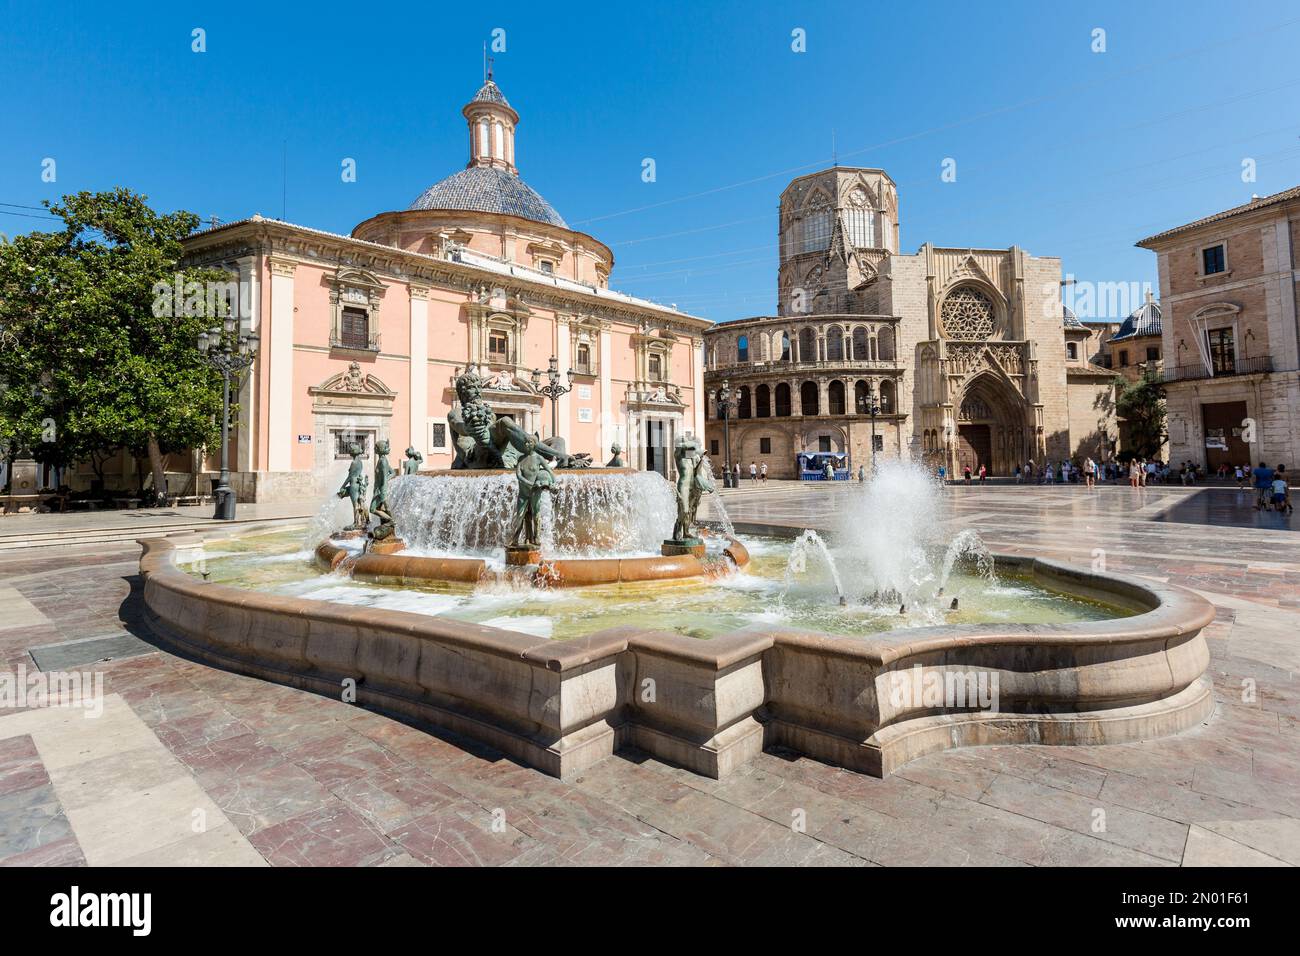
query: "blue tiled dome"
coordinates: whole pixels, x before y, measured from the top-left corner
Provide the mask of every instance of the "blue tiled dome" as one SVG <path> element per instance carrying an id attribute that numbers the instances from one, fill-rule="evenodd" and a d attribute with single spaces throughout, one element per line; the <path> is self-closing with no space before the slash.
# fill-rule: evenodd
<path id="1" fill-rule="evenodd" d="M 471 166 L 427 188 L 410 206 L 410 210 L 460 210 L 507 214 L 568 229 L 567 224 L 554 208 L 520 178 L 516 173 L 488 166 Z"/>
<path id="2" fill-rule="evenodd" d="M 1115 341 L 1129 338 L 1162 335 L 1162 312 L 1159 304 L 1153 298 L 1148 297 L 1147 301 L 1124 320 L 1116 334 L 1109 341 Z"/>

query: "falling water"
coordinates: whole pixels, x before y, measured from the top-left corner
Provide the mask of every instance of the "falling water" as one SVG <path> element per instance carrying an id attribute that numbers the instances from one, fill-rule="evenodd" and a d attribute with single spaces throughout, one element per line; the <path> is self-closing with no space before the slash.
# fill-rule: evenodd
<path id="1" fill-rule="evenodd" d="M 654 472 L 612 473 L 594 469 L 586 474 L 557 474 L 554 493 L 543 498 L 540 517 L 542 553 L 549 557 L 595 557 L 657 553 L 663 540 L 670 535 L 676 517 L 672 485 Z M 410 549 L 432 553 L 487 556 L 506 543 L 514 517 L 518 484 L 513 473 L 492 473 L 480 475 L 405 476 L 394 481 L 389 497 L 398 535 Z"/>
<path id="2" fill-rule="evenodd" d="M 730 538 L 735 538 L 736 536 L 734 525 L 725 507 L 721 494 L 715 490 L 710 496 L 712 500 L 712 506 L 717 520 L 726 536 Z"/>
<path id="3" fill-rule="evenodd" d="M 320 542 L 339 529 L 351 525 L 353 518 L 350 499 L 340 499 L 336 493 L 346 478 L 351 462 L 339 462 L 327 472 L 324 481 L 326 491 L 307 529 L 303 544 L 304 551 L 312 552 Z"/>
<path id="4" fill-rule="evenodd" d="M 873 605 L 901 607 L 928 606 L 936 603 L 959 560 L 973 557 L 979 573 L 990 576 L 993 563 L 987 549 L 974 529 L 964 529 L 951 537 L 945 523 L 945 494 L 926 469 L 913 461 L 883 461 L 873 478 L 849 495 L 840 514 L 842 530 L 833 537 L 832 551 L 844 576 L 842 592 Z"/>
<path id="5" fill-rule="evenodd" d="M 968 528 L 964 529 L 954 536 L 945 553 L 939 577 L 939 588 L 945 587 L 955 564 L 959 559 L 965 557 L 973 559 L 976 572 L 982 577 L 991 578 L 993 574 L 993 561 L 991 553 L 976 531 Z"/>
<path id="6" fill-rule="evenodd" d="M 816 531 L 807 528 L 793 543 L 786 567 L 783 594 L 789 590 L 795 575 L 804 573 L 807 568 L 807 555 L 815 547 L 816 551 L 822 558 L 830 573 L 835 586 L 838 597 L 842 603 L 844 599 L 844 591 L 835 558 L 826 543 Z"/>

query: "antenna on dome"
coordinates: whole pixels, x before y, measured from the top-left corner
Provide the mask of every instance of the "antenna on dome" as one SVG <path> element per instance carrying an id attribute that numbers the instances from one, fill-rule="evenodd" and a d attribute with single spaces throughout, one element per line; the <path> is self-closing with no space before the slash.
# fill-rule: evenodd
<path id="1" fill-rule="evenodd" d="M 487 45 L 485 41 L 483 44 L 483 82 L 486 83 L 488 78 L 488 68 Z"/>

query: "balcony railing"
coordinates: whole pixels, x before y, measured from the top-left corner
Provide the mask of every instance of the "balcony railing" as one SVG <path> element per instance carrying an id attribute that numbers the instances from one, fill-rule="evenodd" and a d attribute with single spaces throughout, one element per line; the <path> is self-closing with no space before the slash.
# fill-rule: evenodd
<path id="1" fill-rule="evenodd" d="M 796 372 L 825 370 L 842 371 L 888 370 L 897 368 L 897 360 L 892 358 L 881 360 L 851 359 L 842 359 L 815 361 L 783 361 L 749 362 L 715 366 L 706 368 L 706 376 L 719 376 L 781 372 L 792 371 Z"/>
<path id="2" fill-rule="evenodd" d="M 1268 373 L 1273 371 L 1272 357 L 1266 356 L 1246 359 L 1237 359 L 1233 367 L 1209 369 L 1202 363 L 1191 365 L 1170 366 L 1164 367 L 1163 376 L 1166 382 L 1209 379 Z"/>
<path id="3" fill-rule="evenodd" d="M 361 334 L 353 332 L 332 331 L 330 338 L 330 347 L 343 350 L 380 352 L 380 332 L 376 330 Z"/>

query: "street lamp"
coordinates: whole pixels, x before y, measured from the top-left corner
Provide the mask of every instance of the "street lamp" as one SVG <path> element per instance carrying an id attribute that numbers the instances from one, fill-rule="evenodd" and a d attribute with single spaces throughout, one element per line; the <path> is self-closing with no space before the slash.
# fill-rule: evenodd
<path id="1" fill-rule="evenodd" d="M 877 400 L 877 396 L 872 382 L 868 380 L 865 400 L 866 408 L 871 420 L 871 454 L 872 474 L 876 474 L 876 419 L 881 411 Z M 860 407 L 859 413 L 865 410 Z"/>
<path id="2" fill-rule="evenodd" d="M 573 386 L 572 381 L 574 370 L 570 369 L 568 373 L 569 379 L 569 385 L 562 384 L 559 369 L 558 359 L 554 355 L 549 359 L 547 375 L 548 381 L 546 385 L 541 385 L 541 374 L 539 370 L 533 369 L 531 374 L 533 386 L 539 394 L 552 400 L 552 438 L 558 436 L 558 398 L 572 390 Z"/>
<path id="3" fill-rule="evenodd" d="M 738 405 L 738 401 L 733 395 L 728 381 L 724 380 L 721 387 L 718 391 L 709 393 L 715 402 L 715 406 L 721 414 L 724 424 L 724 488 L 736 488 L 736 481 L 731 462 L 729 434 L 729 421 L 731 413 Z"/>
<path id="4" fill-rule="evenodd" d="M 229 445 L 231 381 L 252 364 L 259 346 L 259 335 L 241 328 L 235 317 L 226 317 L 220 325 L 198 335 L 197 348 L 203 361 L 221 373 L 223 382 L 223 406 L 221 428 L 221 469 L 218 485 L 215 490 L 216 506 L 213 518 L 219 520 L 233 520 L 236 515 L 235 495 L 229 484 Z"/>

